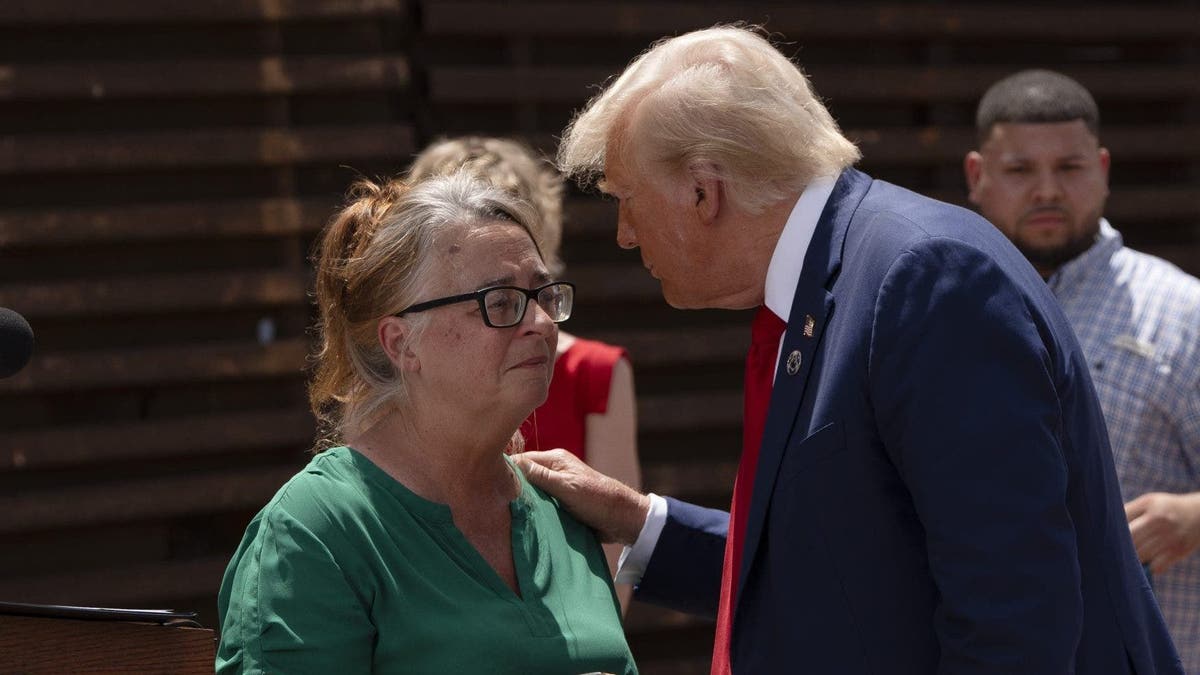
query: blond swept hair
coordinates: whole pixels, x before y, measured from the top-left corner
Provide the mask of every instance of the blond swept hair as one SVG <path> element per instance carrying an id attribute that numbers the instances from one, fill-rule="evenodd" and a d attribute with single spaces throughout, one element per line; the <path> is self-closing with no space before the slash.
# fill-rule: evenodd
<path id="1" fill-rule="evenodd" d="M 723 181 L 730 200 L 748 213 L 758 214 L 767 206 L 794 195 L 816 177 L 837 174 L 860 159 L 860 152 L 842 133 L 827 109 L 816 97 L 805 74 L 755 30 L 739 25 L 723 25 L 662 40 L 634 60 L 620 76 L 590 101 L 565 130 L 556 159 L 561 172 L 586 184 L 603 177 L 606 154 L 610 150 L 644 171 L 680 173 L 691 170 Z"/>
<path id="2" fill-rule="evenodd" d="M 463 171 L 413 184 L 397 180 L 378 182 L 360 179 L 349 189 L 347 205 L 331 219 L 317 242 L 314 259 L 319 317 L 315 329 L 318 338 L 308 392 L 311 409 L 318 421 L 317 451 L 344 441 L 346 435 L 365 431 L 391 409 L 404 406 L 406 391 L 402 373 L 394 367 L 377 338 L 378 321 L 416 303 L 429 289 L 431 272 L 439 259 L 434 250 L 438 239 L 447 232 L 480 227 L 498 221 L 520 224 L 527 232 L 536 215 L 524 201 Z M 406 340 L 415 340 L 427 323 L 427 314 L 412 314 L 413 329 Z"/>
<path id="3" fill-rule="evenodd" d="M 415 158 L 408 174 L 410 180 L 417 181 L 433 176 L 444 175 L 461 170 L 466 170 L 494 185 L 509 191 L 532 205 L 538 217 L 531 229 L 544 257 L 544 262 L 552 274 L 559 275 L 563 269 L 560 253 L 562 237 L 562 203 L 564 188 L 564 181 L 550 162 L 537 156 L 530 147 L 513 139 L 476 136 L 464 136 L 439 140 L 430 145 Z"/>

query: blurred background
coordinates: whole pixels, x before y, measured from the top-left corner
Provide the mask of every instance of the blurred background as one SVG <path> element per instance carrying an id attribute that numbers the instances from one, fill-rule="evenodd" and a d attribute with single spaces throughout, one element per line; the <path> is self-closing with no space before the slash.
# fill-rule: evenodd
<path id="1" fill-rule="evenodd" d="M 6 0 L 0 3 L 0 305 L 24 314 L 38 337 L 31 365 L 0 384 L 0 601 L 193 609 L 215 629 L 215 595 L 222 572 L 250 517 L 307 459 L 313 430 L 304 395 L 312 240 L 354 177 L 394 174 L 426 143 L 444 134 L 516 135 L 549 152 L 572 112 L 605 80 L 658 37 L 734 19 L 764 24 L 804 68 L 842 126 L 864 151 L 863 169 L 874 175 L 958 204 L 966 202 L 961 157 L 974 146 L 974 103 L 991 82 L 1022 67 L 1052 67 L 1075 77 L 1095 94 L 1102 112 L 1101 139 L 1114 156 L 1108 216 L 1130 244 L 1200 274 L 1200 4 L 1196 0 L 1103 2 L 676 2 L 373 0 L 214 0 L 188 3 L 129 0 Z M 629 346 L 635 369 L 646 489 L 727 507 L 740 444 L 741 372 L 749 317 L 745 313 L 671 310 L 633 252 L 616 247 L 613 204 L 576 191 L 568 198 L 565 240 L 566 277 L 580 286 L 571 332 Z M 636 603 L 626 621 L 631 644 L 644 673 L 707 673 L 712 625 Z"/>

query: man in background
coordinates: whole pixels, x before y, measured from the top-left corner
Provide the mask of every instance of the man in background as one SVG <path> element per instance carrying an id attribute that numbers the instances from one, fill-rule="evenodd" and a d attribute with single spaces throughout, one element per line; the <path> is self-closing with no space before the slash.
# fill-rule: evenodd
<path id="1" fill-rule="evenodd" d="M 967 154 L 964 164 L 971 202 L 1026 255 L 1059 300 L 1082 345 L 1104 413 L 1131 532 L 1139 558 L 1151 573 L 1156 596 L 1188 673 L 1200 673 L 1200 555 L 1194 554 L 1200 542 L 1200 282 L 1166 261 L 1124 247 L 1120 233 L 1102 216 L 1108 193 L 1109 151 L 1099 144 L 1099 112 L 1091 94 L 1078 83 L 1060 73 L 1028 69 L 995 83 L 980 101 L 977 112 L 978 150 Z"/>

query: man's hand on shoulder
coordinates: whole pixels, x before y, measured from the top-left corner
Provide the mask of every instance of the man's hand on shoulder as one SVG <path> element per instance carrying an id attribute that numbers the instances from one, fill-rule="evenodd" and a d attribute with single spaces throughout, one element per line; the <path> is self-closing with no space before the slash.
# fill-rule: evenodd
<path id="1" fill-rule="evenodd" d="M 635 542 L 645 522 L 650 506 L 650 498 L 620 482 L 593 469 L 565 449 L 556 449 L 548 451 L 524 452 L 512 457 L 531 483 L 551 494 L 576 518 L 596 530 L 602 541 L 631 545 Z"/>
<path id="2" fill-rule="evenodd" d="M 1176 494 L 1153 492 L 1142 495 L 1124 505 L 1134 544 L 1140 561 L 1149 564 L 1152 574 L 1161 574 L 1200 547 L 1200 493 Z"/>

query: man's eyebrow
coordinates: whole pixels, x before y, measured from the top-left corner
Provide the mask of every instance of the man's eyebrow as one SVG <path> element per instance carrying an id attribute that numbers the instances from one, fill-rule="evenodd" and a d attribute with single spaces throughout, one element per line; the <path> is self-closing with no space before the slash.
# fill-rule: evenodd
<path id="1" fill-rule="evenodd" d="M 1009 152 L 1001 154 L 1001 161 L 1008 163 L 1025 163 L 1035 161 L 1023 151 L 1021 152 Z M 1067 161 L 1079 161 L 1086 157 L 1086 153 L 1073 153 L 1052 158 L 1052 161 L 1058 162 Z"/>
<path id="2" fill-rule="evenodd" d="M 1006 151 L 999 154 L 1000 159 L 1007 162 L 1024 161 L 1029 161 L 1029 158 L 1025 151 Z"/>

